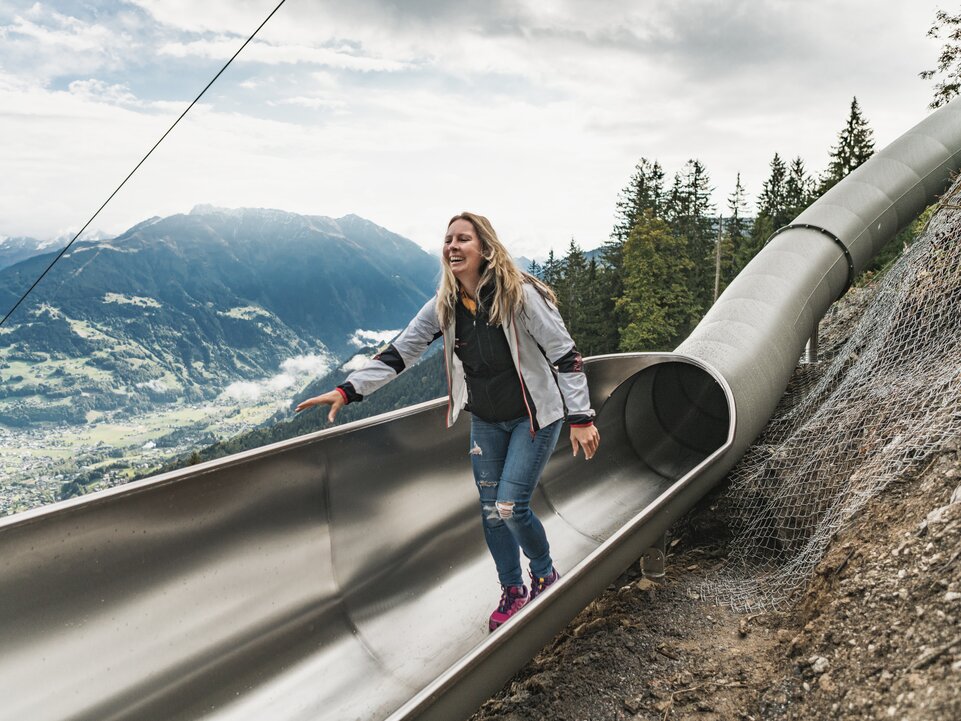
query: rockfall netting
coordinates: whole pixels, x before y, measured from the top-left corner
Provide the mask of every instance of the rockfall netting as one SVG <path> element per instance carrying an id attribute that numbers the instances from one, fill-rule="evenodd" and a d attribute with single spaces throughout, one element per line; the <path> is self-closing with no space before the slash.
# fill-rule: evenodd
<path id="1" fill-rule="evenodd" d="M 767 428 L 730 475 L 730 483 L 716 503 L 732 521 L 733 534 L 728 561 L 716 580 L 698 589 L 701 595 L 740 610 L 776 609 L 790 604 L 806 584 L 835 534 L 889 483 L 910 481 L 950 440 L 961 435 L 961 183 L 956 183 L 945 196 L 922 234 L 873 288 L 854 289 L 822 320 L 822 351 L 819 363 L 800 365 Z"/>

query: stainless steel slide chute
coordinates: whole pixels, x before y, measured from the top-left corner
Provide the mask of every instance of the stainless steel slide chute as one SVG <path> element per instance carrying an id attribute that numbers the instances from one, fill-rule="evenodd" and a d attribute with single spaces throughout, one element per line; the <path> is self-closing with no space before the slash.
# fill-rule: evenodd
<path id="1" fill-rule="evenodd" d="M 485 622 L 498 589 L 480 529 L 479 508 L 470 468 L 467 422 L 444 430 L 445 403 L 439 400 L 1 520 L 0 532 L 0 718 L 21 721 L 143 719 L 438 719 L 460 719 L 507 679 L 730 469 L 767 422 L 820 318 L 885 241 L 944 190 L 950 172 L 961 166 L 961 101 L 955 99 L 840 182 L 772 240 L 729 286 L 688 339 L 672 354 L 625 354 L 588 359 L 586 365 L 603 445 L 593 461 L 573 460 L 565 438 L 551 460 L 533 505 L 547 528 L 562 581 L 495 634 L 488 636 Z"/>
<path id="2" fill-rule="evenodd" d="M 445 430 L 445 402 L 436 401 L 5 519 L 0 526 L 0 649 L 0 717 L 14 719 L 308 719 L 451 718 L 462 715 L 511 674 L 518 660 L 531 655 L 645 549 L 695 497 L 678 498 L 678 479 L 692 474 L 730 443 L 730 399 L 721 380 L 696 361 L 670 355 L 632 354 L 591 359 L 587 365 L 605 451 L 590 462 L 573 458 L 563 439 L 535 500 L 564 576 L 557 590 L 491 637 L 485 622 L 499 591 L 478 520 L 480 511 L 469 463 L 468 422 Z"/>

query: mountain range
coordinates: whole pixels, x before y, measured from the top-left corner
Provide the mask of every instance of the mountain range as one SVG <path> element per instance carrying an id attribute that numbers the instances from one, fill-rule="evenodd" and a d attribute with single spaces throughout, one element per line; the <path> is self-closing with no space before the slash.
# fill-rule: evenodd
<path id="1" fill-rule="evenodd" d="M 0 423 L 19 425 L 37 420 L 82 421 L 88 412 L 165 400 L 211 398 L 233 381 L 272 376 L 284 360 L 300 355 L 330 356 L 332 366 L 356 349 L 355 331 L 400 329 L 434 291 L 439 262 L 413 242 L 356 215 L 332 218 L 261 209 L 226 209 L 199 205 L 189 213 L 146 219 L 115 238 L 77 241 L 0 331 Z M 5 313 L 55 256 L 42 252 L 0 269 L 0 311 Z"/>
<path id="2" fill-rule="evenodd" d="M 0 238 L 0 269 L 13 265 L 34 256 L 60 250 L 67 243 L 66 239 L 59 238 L 52 240 L 40 240 L 35 238 L 21 236 L 19 237 L 8 237 Z"/>

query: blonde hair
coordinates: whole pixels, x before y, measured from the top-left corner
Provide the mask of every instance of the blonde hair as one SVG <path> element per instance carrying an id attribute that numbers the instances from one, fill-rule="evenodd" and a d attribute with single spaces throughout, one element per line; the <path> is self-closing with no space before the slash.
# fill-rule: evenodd
<path id="1" fill-rule="evenodd" d="M 493 297 L 487 310 L 490 323 L 494 325 L 502 325 L 521 309 L 523 302 L 523 284 L 530 283 L 547 300 L 556 305 L 557 299 L 550 287 L 532 275 L 518 269 L 512 257 L 498 237 L 487 217 L 465 211 L 451 218 L 447 227 L 459 220 L 465 220 L 471 223 L 480 242 L 484 260 L 477 289 L 477 304 L 482 307 L 482 289 L 489 286 L 493 288 Z M 437 315 L 441 328 L 446 327 L 453 319 L 460 292 L 459 284 L 447 263 L 442 263 L 437 299 Z"/>

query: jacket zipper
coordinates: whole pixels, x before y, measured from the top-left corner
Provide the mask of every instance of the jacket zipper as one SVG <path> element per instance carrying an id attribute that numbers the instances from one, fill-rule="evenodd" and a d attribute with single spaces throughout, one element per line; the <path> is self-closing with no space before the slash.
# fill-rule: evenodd
<path id="1" fill-rule="evenodd" d="M 534 426 L 533 416 L 528 403 L 526 389 L 521 369 L 520 346 L 515 319 L 512 324 L 515 337 L 517 359 L 516 368 L 521 386 L 522 395 L 529 419 L 530 427 L 530 433 L 532 440 L 536 434 Z"/>
<path id="2" fill-rule="evenodd" d="M 446 334 L 443 334 L 442 337 L 444 345 L 444 350 L 445 370 L 447 378 L 448 395 L 447 414 L 446 422 L 449 428 L 452 424 L 451 416 L 452 410 L 452 381 L 448 356 L 448 346 Z"/>

